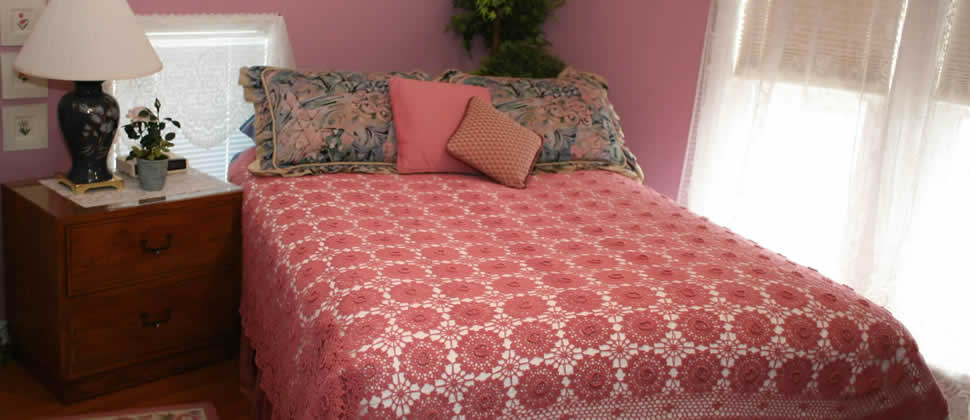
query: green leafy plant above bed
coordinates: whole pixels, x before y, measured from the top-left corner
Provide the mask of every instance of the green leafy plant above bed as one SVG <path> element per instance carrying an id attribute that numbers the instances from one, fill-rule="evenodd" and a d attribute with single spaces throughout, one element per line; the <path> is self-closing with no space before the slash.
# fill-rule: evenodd
<path id="1" fill-rule="evenodd" d="M 545 51 L 542 46 L 529 41 L 505 41 L 500 44 L 497 51 L 484 58 L 477 74 L 491 76 L 507 76 L 537 78 L 550 78 L 555 77 L 564 69 L 565 65 L 561 60 Z"/>
<path id="2" fill-rule="evenodd" d="M 492 76 L 535 77 L 555 77 L 565 68 L 565 64 L 558 58 L 547 51 L 549 43 L 544 37 L 542 27 L 555 10 L 563 6 L 567 0 L 453 0 L 454 7 L 462 10 L 452 18 L 446 29 L 455 33 L 461 37 L 464 48 L 471 53 L 475 37 L 481 37 L 490 53 L 483 61 L 476 74 Z"/>

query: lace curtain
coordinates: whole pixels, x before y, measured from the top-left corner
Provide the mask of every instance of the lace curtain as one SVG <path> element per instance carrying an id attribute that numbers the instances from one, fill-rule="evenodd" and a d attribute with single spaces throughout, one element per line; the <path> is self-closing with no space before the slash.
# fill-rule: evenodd
<path id="1" fill-rule="evenodd" d="M 188 158 L 189 165 L 223 179 L 229 162 L 234 154 L 253 143 L 237 130 L 253 112 L 252 106 L 244 101 L 242 91 L 238 85 L 239 69 L 245 66 L 265 64 L 293 68 L 294 61 L 284 20 L 281 16 L 265 14 L 241 15 L 149 15 L 137 17 L 165 66 L 161 72 L 144 78 L 114 82 L 113 91 L 123 112 L 135 106 L 149 106 L 157 96 L 162 102 L 162 114 L 182 121 L 173 151 Z M 118 153 L 127 153 L 129 141 L 126 137 L 120 136 Z"/>
<path id="2" fill-rule="evenodd" d="M 695 112 L 680 198 L 689 208 L 799 262 L 812 267 L 887 307 L 914 335 L 949 400 L 952 420 L 967 420 L 970 407 L 970 271 L 965 264 L 970 241 L 970 0 L 746 0 L 713 0 Z"/>

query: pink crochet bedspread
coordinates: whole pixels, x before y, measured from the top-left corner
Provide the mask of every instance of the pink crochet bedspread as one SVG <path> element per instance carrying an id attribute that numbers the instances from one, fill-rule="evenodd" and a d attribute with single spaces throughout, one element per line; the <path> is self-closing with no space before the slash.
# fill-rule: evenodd
<path id="1" fill-rule="evenodd" d="M 801 419 L 806 418 L 945 419 L 947 407 L 910 334 L 886 311 L 848 289 L 689 212 L 649 188 L 612 173 L 595 171 L 534 176 L 527 190 L 508 189 L 482 178 L 452 175 L 331 175 L 295 178 L 253 178 L 238 170 L 233 177 L 245 187 L 243 213 L 245 269 L 242 314 L 245 332 L 253 343 L 264 389 L 275 409 L 275 419 L 353 418 L 546 418 Z"/>

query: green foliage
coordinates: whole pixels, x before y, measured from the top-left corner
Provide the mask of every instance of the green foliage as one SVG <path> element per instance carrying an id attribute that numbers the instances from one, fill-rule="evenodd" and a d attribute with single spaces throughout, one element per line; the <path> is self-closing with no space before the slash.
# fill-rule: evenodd
<path id="1" fill-rule="evenodd" d="M 127 159 L 162 160 L 168 159 L 170 148 L 175 145 L 171 142 L 176 138 L 176 133 L 172 132 L 162 135 L 169 124 L 181 129 L 181 123 L 171 118 L 159 118 L 161 103 L 157 98 L 154 103 L 155 113 L 146 107 L 133 109 L 128 116 L 132 121 L 122 127 L 127 135 L 131 140 L 139 140 L 139 145 L 133 145 Z"/>
<path id="2" fill-rule="evenodd" d="M 483 60 L 481 67 L 475 74 L 490 76 L 501 76 L 535 78 L 555 78 L 565 67 L 564 62 L 546 51 L 543 46 L 529 41 L 503 41 L 497 50 Z"/>
<path id="3" fill-rule="evenodd" d="M 566 0 L 453 0 L 454 7 L 462 10 L 452 18 L 446 29 L 455 33 L 461 37 L 463 46 L 470 54 L 474 38 L 481 37 L 489 51 L 489 55 L 482 68 L 476 73 L 501 76 L 520 76 L 524 74 L 540 74 L 549 75 L 554 63 L 560 63 L 560 70 L 563 66 L 561 61 L 544 50 L 550 44 L 544 37 L 542 27 L 555 10 L 565 4 Z M 520 57 L 529 51 L 537 55 L 526 59 L 526 63 L 515 63 L 507 61 L 513 57 Z M 515 70 L 515 73 L 496 73 L 506 68 Z"/>

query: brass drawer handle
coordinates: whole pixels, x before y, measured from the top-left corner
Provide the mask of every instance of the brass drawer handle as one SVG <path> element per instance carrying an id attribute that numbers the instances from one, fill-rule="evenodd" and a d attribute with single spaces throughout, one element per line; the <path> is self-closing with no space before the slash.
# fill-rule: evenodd
<path id="1" fill-rule="evenodd" d="M 162 252 L 171 248 L 172 244 L 173 234 L 166 234 L 166 243 L 162 246 L 153 248 L 148 246 L 148 240 L 141 240 L 141 246 L 143 250 L 146 254 L 150 254 L 154 256 L 159 256 Z"/>
<path id="2" fill-rule="evenodd" d="M 172 308 L 166 308 L 162 313 L 161 317 L 157 319 L 150 319 L 150 315 L 144 312 L 140 314 L 141 322 L 143 328 L 158 328 L 162 325 L 165 324 L 171 320 Z"/>

